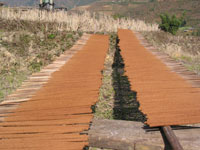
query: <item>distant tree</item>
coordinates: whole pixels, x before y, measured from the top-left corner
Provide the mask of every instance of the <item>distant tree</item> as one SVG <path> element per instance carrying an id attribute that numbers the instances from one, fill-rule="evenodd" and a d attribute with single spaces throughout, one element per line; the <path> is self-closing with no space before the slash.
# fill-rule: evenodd
<path id="1" fill-rule="evenodd" d="M 176 34 L 179 28 L 185 26 L 186 22 L 184 18 L 184 15 L 181 16 L 183 17 L 177 18 L 176 15 L 169 16 L 168 14 L 162 14 L 160 15 L 161 21 L 160 25 L 159 23 L 159 28 L 164 31 L 167 32 L 168 32 L 174 35 Z"/>
<path id="2" fill-rule="evenodd" d="M 200 36 L 200 28 L 198 29 L 195 30 L 197 31 L 193 31 L 192 34 L 194 36 Z"/>
<path id="3" fill-rule="evenodd" d="M 118 14 L 114 14 L 113 17 L 115 20 L 120 19 L 126 17 L 122 15 L 117 13 Z"/>
<path id="4" fill-rule="evenodd" d="M 149 0 L 149 2 L 157 2 L 157 0 Z"/>

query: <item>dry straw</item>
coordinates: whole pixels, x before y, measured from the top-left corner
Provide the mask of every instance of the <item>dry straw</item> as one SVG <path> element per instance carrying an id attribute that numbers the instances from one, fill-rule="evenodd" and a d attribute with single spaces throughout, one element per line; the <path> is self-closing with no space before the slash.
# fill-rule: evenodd
<path id="1" fill-rule="evenodd" d="M 199 37 L 191 36 L 175 36 L 160 31 L 158 32 L 143 32 L 143 36 L 146 38 L 149 43 L 153 45 L 156 49 L 161 51 L 167 54 L 171 57 L 179 61 L 184 64 L 187 68 L 195 72 L 200 75 L 200 48 Z"/>
<path id="2" fill-rule="evenodd" d="M 3 8 L 0 13 L 0 17 L 5 19 L 12 20 L 23 20 L 34 21 L 49 22 L 53 22 L 57 23 L 57 29 L 60 30 L 82 31 L 85 32 L 116 32 L 118 28 L 135 30 L 136 31 L 157 31 L 158 29 L 158 25 L 156 24 L 148 24 L 143 21 L 139 20 L 129 19 L 125 18 L 119 19 L 115 19 L 111 16 L 103 14 L 92 14 L 88 12 L 75 13 L 71 13 L 64 11 L 57 11 L 53 12 L 41 11 L 37 9 L 35 9 L 24 11 L 20 11 L 20 9 L 17 11 L 13 9 L 9 8 Z"/>

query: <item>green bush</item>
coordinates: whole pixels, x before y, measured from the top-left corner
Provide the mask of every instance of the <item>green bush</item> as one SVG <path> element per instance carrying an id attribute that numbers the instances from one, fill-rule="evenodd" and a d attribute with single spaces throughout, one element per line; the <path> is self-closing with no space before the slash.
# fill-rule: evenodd
<path id="1" fill-rule="evenodd" d="M 157 2 L 157 0 L 149 0 L 149 2 Z"/>
<path id="2" fill-rule="evenodd" d="M 183 13 L 182 17 L 178 18 L 174 15 L 170 16 L 167 14 L 161 14 L 160 16 L 161 20 L 161 24 L 159 24 L 159 28 L 164 31 L 167 32 L 171 33 L 171 34 L 175 35 L 179 28 L 185 26 L 186 22 L 184 19 L 184 15 Z"/>
<path id="3" fill-rule="evenodd" d="M 31 61 L 28 67 L 31 72 L 39 72 L 42 66 L 43 65 L 41 61 L 39 62 L 37 62 L 36 60 L 32 62 Z"/>
<path id="4" fill-rule="evenodd" d="M 115 20 L 120 19 L 124 17 L 126 17 L 120 14 L 114 14 L 113 17 Z"/>
<path id="5" fill-rule="evenodd" d="M 54 34 L 49 34 L 48 37 L 48 39 L 55 39 L 56 35 Z"/>
<path id="6" fill-rule="evenodd" d="M 200 36 L 200 29 L 198 29 L 196 33 L 196 36 Z"/>
<path id="7" fill-rule="evenodd" d="M 198 30 L 192 32 L 192 35 L 195 36 L 200 36 L 200 29 L 196 29 Z"/>

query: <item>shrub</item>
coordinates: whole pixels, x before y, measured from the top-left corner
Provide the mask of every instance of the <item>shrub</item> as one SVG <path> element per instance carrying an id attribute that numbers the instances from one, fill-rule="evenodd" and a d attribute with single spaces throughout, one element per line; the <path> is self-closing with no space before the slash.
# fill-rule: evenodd
<path id="1" fill-rule="evenodd" d="M 48 39 L 55 39 L 56 35 L 54 34 L 49 34 L 48 37 Z"/>
<path id="2" fill-rule="evenodd" d="M 196 36 L 200 36 L 200 29 L 198 29 L 196 33 Z"/>
<path id="3" fill-rule="evenodd" d="M 167 32 L 171 33 L 171 34 L 175 35 L 179 28 L 179 27 L 183 27 L 186 23 L 186 21 L 184 19 L 184 15 L 183 13 L 182 17 L 178 18 L 174 15 L 170 16 L 167 14 L 161 14 L 160 16 L 161 20 L 161 24 L 159 24 L 159 28 L 164 31 Z"/>
<path id="4" fill-rule="evenodd" d="M 38 63 L 35 59 L 32 63 L 31 61 L 28 67 L 28 69 L 32 72 L 39 72 L 42 66 L 43 65 L 41 61 L 39 62 Z"/>
<path id="5" fill-rule="evenodd" d="M 196 29 L 198 30 L 192 32 L 192 35 L 195 36 L 200 36 L 200 29 Z"/>
<path id="6" fill-rule="evenodd" d="M 115 20 L 120 19 L 126 17 L 120 14 L 114 14 L 113 17 Z"/>

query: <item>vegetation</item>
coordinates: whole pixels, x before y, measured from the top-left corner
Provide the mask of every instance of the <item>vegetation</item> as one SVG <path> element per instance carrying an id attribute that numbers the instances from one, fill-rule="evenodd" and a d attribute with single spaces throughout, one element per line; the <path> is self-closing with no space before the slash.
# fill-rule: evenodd
<path id="1" fill-rule="evenodd" d="M 198 29 L 197 30 L 192 32 L 192 35 L 195 36 L 200 36 L 200 28 Z"/>
<path id="2" fill-rule="evenodd" d="M 198 0 L 173 0 L 175 1 L 169 0 L 160 1 L 154 0 L 140 0 L 142 1 L 134 0 L 127 0 L 110 2 L 110 1 L 106 2 L 102 0 L 92 4 L 87 8 L 87 10 L 95 12 L 103 12 L 105 13 L 114 15 L 115 14 L 119 14 L 123 16 L 130 17 L 136 19 L 143 20 L 146 22 L 151 23 L 160 22 L 160 14 L 167 13 L 171 15 L 175 13 L 177 17 L 179 17 L 184 13 L 182 12 L 186 12 L 185 17 L 185 18 L 187 22 L 187 26 L 191 26 L 196 28 L 200 28 L 200 18 L 199 11 L 200 1 Z"/>
<path id="3" fill-rule="evenodd" d="M 114 14 L 113 17 L 115 20 L 120 19 L 126 17 L 122 15 L 117 13 L 118 14 Z"/>
<path id="4" fill-rule="evenodd" d="M 43 66 L 47 65 L 53 61 L 57 57 L 72 46 L 75 41 L 81 36 L 81 33 L 76 32 L 64 31 L 61 32 L 52 27 L 53 28 L 45 29 L 44 27 L 51 24 L 46 23 L 34 22 L 5 20 L 0 18 L 0 78 L 0 101 L 7 95 L 20 86 L 23 81 L 30 75 L 34 72 L 38 72 Z"/>
<path id="5" fill-rule="evenodd" d="M 200 45 L 199 40 L 200 42 L 200 37 L 196 36 L 174 36 L 168 33 L 160 31 L 155 31 L 157 32 L 142 32 L 143 35 L 148 42 L 149 43 L 153 45 L 156 49 L 163 52 L 167 54 L 172 58 L 180 62 L 184 65 L 190 70 L 200 75 Z"/>
<path id="6" fill-rule="evenodd" d="M 158 25 L 156 24 L 146 24 L 144 21 L 131 19 L 124 18 L 118 19 L 114 19 L 112 16 L 103 14 L 94 14 L 87 12 L 71 13 L 62 11 L 50 12 L 42 11 L 42 12 L 36 9 L 24 11 L 23 12 L 18 9 L 17 11 L 13 9 L 9 9 L 3 8 L 5 9 L 0 10 L 0 16 L 5 19 L 10 20 L 21 20 L 32 21 L 43 22 L 47 22 L 51 23 L 51 24 L 44 26 L 44 30 L 49 28 L 53 28 L 51 26 L 53 26 L 56 30 L 60 31 L 64 30 L 71 31 L 92 32 L 102 32 L 106 33 L 111 32 L 116 32 L 118 28 L 133 29 L 131 30 L 140 31 L 154 31 L 158 30 Z"/>
<path id="7" fill-rule="evenodd" d="M 159 28 L 164 31 L 167 32 L 171 33 L 171 34 L 175 35 L 180 27 L 182 27 L 186 24 L 186 20 L 185 22 L 183 15 L 181 18 L 177 18 L 175 15 L 171 16 L 170 16 L 167 14 L 162 14 L 160 15 L 161 19 L 161 23 L 159 24 Z"/>
<path id="8" fill-rule="evenodd" d="M 99 100 L 93 108 L 95 117 L 97 119 L 111 119 L 115 118 L 113 116 L 114 98 L 113 80 L 112 77 L 113 70 L 112 65 L 114 61 L 114 56 L 116 49 L 116 40 L 117 36 L 116 33 L 111 33 L 110 36 L 110 47 L 105 60 L 103 74 L 102 85 L 100 89 L 99 98 Z"/>

